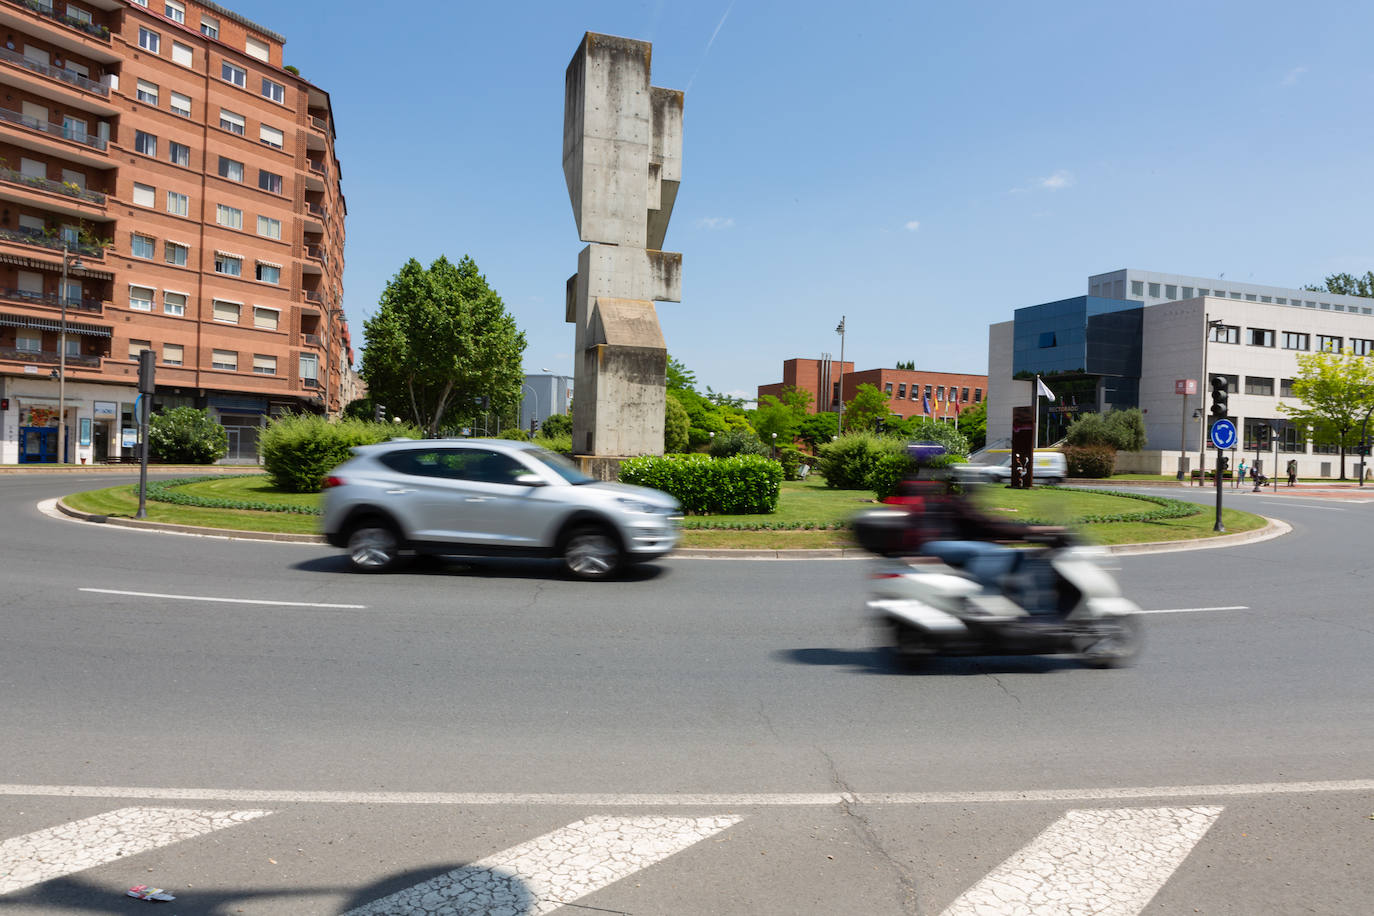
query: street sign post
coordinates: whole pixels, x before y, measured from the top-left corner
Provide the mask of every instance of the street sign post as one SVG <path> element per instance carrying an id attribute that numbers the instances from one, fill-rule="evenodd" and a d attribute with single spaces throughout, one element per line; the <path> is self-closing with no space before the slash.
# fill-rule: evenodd
<path id="1" fill-rule="evenodd" d="M 1214 531 L 1219 532 L 1225 531 L 1222 519 L 1224 452 L 1235 446 L 1237 439 L 1235 424 L 1224 416 L 1214 421 L 1211 429 L 1210 438 L 1217 451 L 1216 474 L 1216 505 Z M 1214 389 L 1214 399 L 1216 394 Z"/>

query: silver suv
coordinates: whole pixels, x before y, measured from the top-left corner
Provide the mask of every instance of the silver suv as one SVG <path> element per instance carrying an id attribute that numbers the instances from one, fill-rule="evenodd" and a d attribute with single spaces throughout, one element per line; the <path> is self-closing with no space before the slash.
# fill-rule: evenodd
<path id="1" fill-rule="evenodd" d="M 485 439 L 396 440 L 352 449 L 356 456 L 333 470 L 325 481 L 322 528 L 330 545 L 346 548 L 354 569 L 372 572 L 393 569 L 405 554 L 557 556 L 571 575 L 586 579 L 607 579 L 628 563 L 662 557 L 679 542 L 682 507 L 672 496 L 653 489 L 599 481 L 562 456 L 526 442 Z"/>

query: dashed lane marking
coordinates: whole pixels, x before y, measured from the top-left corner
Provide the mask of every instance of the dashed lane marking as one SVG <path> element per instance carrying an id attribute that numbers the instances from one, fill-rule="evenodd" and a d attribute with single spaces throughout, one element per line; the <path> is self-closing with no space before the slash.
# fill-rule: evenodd
<path id="1" fill-rule="evenodd" d="M 239 824 L 272 813 L 260 810 L 238 811 L 218 811 L 166 808 L 128 807 L 6 840 L 0 843 L 0 895 L 123 858 Z"/>
<path id="2" fill-rule="evenodd" d="M 1214 607 L 1177 608 L 1169 609 L 1147 609 L 1138 611 L 1139 614 L 1164 614 L 1221 611 L 1250 610 L 1249 606 L 1218 606 Z"/>
<path id="3" fill-rule="evenodd" d="M 393 914 L 483 913 L 540 916 L 579 899 L 658 862 L 738 823 L 742 816 L 697 817 L 693 818 L 652 816 L 636 817 L 593 816 L 350 911 L 346 916 L 387 916 Z"/>
<path id="4" fill-rule="evenodd" d="M 306 602 L 274 600 L 234 598 L 157 593 L 85 587 L 81 587 L 79 591 L 91 593 L 176 600 L 254 605 L 321 608 L 330 609 L 366 609 L 367 605 Z"/>

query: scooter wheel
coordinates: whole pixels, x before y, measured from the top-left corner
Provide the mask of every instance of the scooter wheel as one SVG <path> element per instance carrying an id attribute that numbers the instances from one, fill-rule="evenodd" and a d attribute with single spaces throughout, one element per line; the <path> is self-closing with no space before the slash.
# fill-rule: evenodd
<path id="1" fill-rule="evenodd" d="M 1142 638 L 1139 621 L 1133 617 L 1121 617 L 1116 619 L 1097 622 L 1090 633 L 1082 637 L 1080 655 L 1083 662 L 1091 667 L 1106 668 L 1128 667 L 1134 663 L 1139 654 Z"/>
<path id="2" fill-rule="evenodd" d="M 924 633 L 912 626 L 895 622 L 892 627 L 893 649 L 899 664 L 903 667 L 913 669 L 920 667 L 932 654 L 930 644 Z"/>

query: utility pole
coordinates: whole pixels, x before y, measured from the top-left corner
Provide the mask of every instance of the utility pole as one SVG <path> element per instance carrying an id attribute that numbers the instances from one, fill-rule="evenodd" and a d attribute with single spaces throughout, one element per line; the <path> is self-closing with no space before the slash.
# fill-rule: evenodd
<path id="1" fill-rule="evenodd" d="M 841 320 L 836 329 L 836 333 L 841 337 L 841 348 L 839 372 L 839 392 L 838 401 L 837 434 L 843 434 L 842 424 L 844 408 L 843 393 L 844 395 L 843 384 L 845 362 L 844 358 L 845 336 L 845 315 Z"/>

